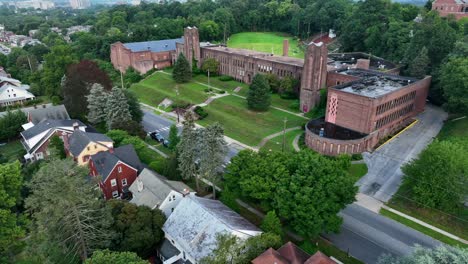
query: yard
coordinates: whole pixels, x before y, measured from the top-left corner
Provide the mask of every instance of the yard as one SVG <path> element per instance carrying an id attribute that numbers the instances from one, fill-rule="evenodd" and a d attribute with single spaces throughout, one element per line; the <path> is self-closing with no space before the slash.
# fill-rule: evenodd
<path id="1" fill-rule="evenodd" d="M 138 83 L 131 86 L 130 90 L 134 91 L 142 102 L 154 106 L 158 106 L 166 97 L 174 101 L 185 101 L 192 104 L 198 104 L 204 102 L 210 95 L 204 91 L 207 87 L 193 82 L 182 84 L 176 84 L 171 75 L 159 72 Z"/>
<path id="2" fill-rule="evenodd" d="M 293 142 L 297 135 L 298 136 L 299 136 L 305 132 L 301 128 L 300 130 L 296 130 L 290 131 L 285 134 L 285 147 L 284 151 L 287 152 L 294 152 Z M 283 135 L 281 135 L 276 137 L 269 140 L 262 148 L 262 150 L 273 151 L 282 151 L 283 137 Z"/>
<path id="3" fill-rule="evenodd" d="M 217 122 L 223 125 L 226 135 L 248 145 L 253 146 L 258 145 L 263 138 L 267 136 L 281 131 L 283 127 L 283 120 L 287 117 L 287 128 L 295 127 L 303 125 L 306 121 L 305 119 L 282 111 L 270 108 L 268 112 L 256 112 L 248 110 L 245 99 L 231 95 L 216 100 L 204 108 L 208 113 L 208 117 L 197 122 L 204 126 Z"/>
<path id="4" fill-rule="evenodd" d="M 289 42 L 289 56 L 304 59 L 304 53 L 303 49 L 299 45 L 298 40 L 290 36 L 281 33 L 267 32 L 243 32 L 232 35 L 227 43 L 228 47 L 246 49 L 270 53 L 281 56 L 283 51 L 283 40 L 288 38 Z"/>
<path id="5" fill-rule="evenodd" d="M 6 162 L 12 162 L 18 159 L 24 155 L 25 151 L 20 141 L 19 140 L 15 140 L 5 144 L 6 145 L 0 146 L 0 160 L 4 158 Z"/>

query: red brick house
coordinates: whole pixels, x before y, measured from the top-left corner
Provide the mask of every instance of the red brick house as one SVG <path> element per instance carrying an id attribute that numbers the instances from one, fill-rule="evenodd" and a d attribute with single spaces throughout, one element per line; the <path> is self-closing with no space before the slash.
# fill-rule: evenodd
<path id="1" fill-rule="evenodd" d="M 117 198 L 127 199 L 130 193 L 128 189 L 135 180 L 140 172 L 143 170 L 143 166 L 140 161 L 132 145 L 125 145 L 112 150 L 100 152 L 91 156 L 88 165 L 90 169 L 90 173 L 91 177 L 99 177 L 99 186 L 101 189 L 106 200 Z"/>
<path id="2" fill-rule="evenodd" d="M 468 0 L 435 0 L 432 4 L 432 10 L 434 10 L 438 11 L 441 16 L 443 16 L 454 15 L 457 20 L 458 20 L 464 17 L 468 17 Z"/>
<path id="3" fill-rule="evenodd" d="M 256 258 L 251 261 L 252 264 L 336 264 L 335 261 L 324 254 L 322 252 L 318 251 L 312 256 L 305 252 L 290 241 L 277 250 L 270 248 Z"/>

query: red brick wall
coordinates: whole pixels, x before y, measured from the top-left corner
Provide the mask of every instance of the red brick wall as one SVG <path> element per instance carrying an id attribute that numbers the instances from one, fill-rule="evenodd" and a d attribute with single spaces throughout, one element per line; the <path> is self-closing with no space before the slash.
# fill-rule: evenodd
<path id="1" fill-rule="evenodd" d="M 441 16 L 446 16 L 451 14 L 455 16 L 456 19 L 460 19 L 464 17 L 468 17 L 468 12 L 464 12 L 466 10 L 468 11 L 468 4 L 458 4 L 453 0 L 437 0 L 432 3 L 432 10 L 434 10 L 438 11 Z"/>
<path id="2" fill-rule="evenodd" d="M 71 132 L 59 131 L 56 130 L 54 134 L 49 137 L 49 139 L 48 139 L 35 151 L 34 155 L 34 157 L 36 153 L 43 153 L 43 157 L 46 158 L 48 157 L 47 150 L 48 152 L 48 146 L 50 142 L 50 138 L 53 136 L 60 136 L 64 135 L 62 133 L 66 134 L 65 135 L 64 137 L 66 142 L 66 138 L 71 135 Z M 65 146 L 65 143 L 64 144 Z"/>
<path id="3" fill-rule="evenodd" d="M 162 52 L 155 52 L 147 51 L 135 52 L 131 52 L 129 49 L 125 48 L 123 44 L 118 42 L 111 45 L 111 61 L 115 69 L 125 72 L 130 66 L 140 73 L 143 74 L 150 70 L 154 68 L 161 69 L 172 66 L 172 52 L 168 51 Z"/>
<path id="4" fill-rule="evenodd" d="M 338 72 L 334 72 L 333 70 L 332 72 L 328 72 L 327 77 L 327 84 L 326 82 L 327 87 L 330 87 L 341 84 L 357 80 L 360 78 L 358 77 L 349 75 L 341 74 Z"/>
<path id="5" fill-rule="evenodd" d="M 117 190 L 119 193 L 119 198 L 121 194 L 122 195 L 124 187 L 129 187 L 135 180 L 137 176 L 137 171 L 123 163 L 119 162 L 115 167 L 107 178 L 105 182 L 101 182 L 100 187 L 106 200 L 113 199 L 112 192 Z M 97 172 L 93 161 L 90 159 L 89 166 L 91 175 L 97 176 Z M 116 186 L 111 186 L 111 179 L 115 179 L 117 184 Z M 125 186 L 122 185 L 122 180 L 127 178 L 127 185 Z M 118 169 L 120 167 L 122 168 L 122 172 L 118 173 Z"/>

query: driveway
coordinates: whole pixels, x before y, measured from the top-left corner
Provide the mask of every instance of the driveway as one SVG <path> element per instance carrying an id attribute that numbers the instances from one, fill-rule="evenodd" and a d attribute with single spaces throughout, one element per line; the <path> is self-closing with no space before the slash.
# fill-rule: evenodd
<path id="1" fill-rule="evenodd" d="M 358 181 L 357 185 L 360 187 L 359 191 L 374 198 L 383 202 L 387 202 L 397 191 L 401 183 L 403 174 L 400 166 L 417 157 L 420 152 L 426 148 L 429 143 L 436 137 L 443 125 L 444 120 L 447 118 L 447 114 L 441 109 L 431 105 L 426 105 L 426 111 L 417 116 L 418 122 L 413 126 L 405 131 L 397 137 L 372 153 L 365 153 L 364 156 L 365 161 L 368 166 L 368 173 Z"/>

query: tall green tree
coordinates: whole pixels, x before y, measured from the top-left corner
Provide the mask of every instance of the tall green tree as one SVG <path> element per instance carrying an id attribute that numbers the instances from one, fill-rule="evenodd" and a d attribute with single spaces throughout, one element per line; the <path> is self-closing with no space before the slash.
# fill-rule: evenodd
<path id="1" fill-rule="evenodd" d="M 91 257 L 84 262 L 86 264 L 111 264 L 109 263 L 116 264 L 146 264 L 149 262 L 139 257 L 136 253 L 124 251 L 125 252 L 114 252 L 107 249 L 103 250 L 99 250 L 95 251 Z"/>
<path id="2" fill-rule="evenodd" d="M 180 141 L 177 147 L 178 156 L 177 157 L 179 163 L 178 168 L 181 173 L 181 176 L 185 179 L 195 178 L 196 183 L 196 187 L 198 192 L 200 191 L 199 178 L 197 167 L 196 163 L 199 156 L 198 153 L 198 132 L 195 127 L 194 120 L 194 116 L 191 111 L 187 111 L 184 117 L 183 128 Z"/>
<path id="3" fill-rule="evenodd" d="M 116 128 L 120 124 L 128 122 L 132 120 L 132 117 L 129 110 L 129 106 L 127 102 L 127 99 L 122 89 L 117 87 L 113 87 L 107 99 L 106 106 L 106 120 L 107 128 L 110 129 Z"/>
<path id="4" fill-rule="evenodd" d="M 178 58 L 174 66 L 173 73 L 173 79 L 178 83 L 185 83 L 191 80 L 192 76 L 192 73 L 189 62 L 188 62 L 186 56 L 185 58 L 184 54 L 180 53 Z"/>
<path id="5" fill-rule="evenodd" d="M 425 77 L 427 73 L 429 67 L 430 61 L 428 55 L 428 51 L 426 47 L 423 47 L 418 55 L 414 60 L 410 62 L 409 67 L 409 74 L 414 77 L 421 79 Z"/>
<path id="6" fill-rule="evenodd" d="M 25 113 L 20 110 L 12 111 L 8 110 L 6 114 L 2 117 L 0 117 L 0 141 L 14 139 L 12 138 L 18 137 L 19 133 L 23 130 L 22 127 L 23 124 L 27 123 L 27 117 Z"/>
<path id="7" fill-rule="evenodd" d="M 397 257 L 389 255 L 385 255 L 380 258 L 377 263 L 380 264 L 416 264 L 437 263 L 441 264 L 458 263 L 466 263 L 468 260 L 468 249 L 464 248 L 454 247 L 441 246 L 437 248 L 433 249 L 425 248 L 418 246 L 411 255 L 402 257 Z"/>
<path id="8" fill-rule="evenodd" d="M 280 236 L 283 234 L 281 221 L 280 220 L 277 215 L 275 211 L 269 211 L 266 215 L 262 222 L 261 227 L 263 231 L 272 233 Z"/>
<path id="9" fill-rule="evenodd" d="M 138 123 L 142 121 L 144 113 L 141 109 L 141 106 L 137 97 L 133 91 L 129 90 L 124 90 L 124 93 L 127 99 L 127 102 L 129 106 L 129 110 L 132 117 L 132 120 Z"/>
<path id="10" fill-rule="evenodd" d="M 59 136 L 55 135 L 51 137 L 50 140 L 48 148 L 50 152 L 50 157 L 59 159 L 63 159 L 66 157 L 65 146 L 64 148 L 64 143 L 60 138 Z"/>
<path id="11" fill-rule="evenodd" d="M 106 119 L 107 114 L 106 109 L 106 105 L 108 94 L 104 89 L 102 85 L 96 83 L 91 86 L 90 90 L 89 95 L 86 96 L 87 100 L 88 115 L 87 116 L 89 122 L 93 124 L 98 124 L 104 122 Z"/>
<path id="12" fill-rule="evenodd" d="M 93 183 L 87 180 L 88 172 L 87 168 L 76 165 L 72 160 L 66 159 L 64 160 L 54 160 L 43 165 L 27 185 L 31 189 L 31 194 L 26 200 L 26 207 L 32 214 L 34 222 L 34 233 L 44 237 L 42 250 L 47 250 L 47 244 L 54 243 L 58 245 L 58 249 L 63 257 L 70 255 L 78 256 L 81 260 L 85 260 L 95 249 L 108 247 L 112 233 L 109 228 L 112 222 L 110 211 L 106 208 L 100 192 Z M 47 253 L 43 252 L 45 258 Z"/>
<path id="13" fill-rule="evenodd" d="M 136 252 L 140 257 L 147 258 L 153 254 L 155 249 L 164 236 L 162 229 L 161 229 L 166 219 L 165 215 L 158 209 L 152 210 L 151 208 L 144 206 L 137 206 L 126 201 L 116 200 L 107 201 L 111 209 L 114 220 L 112 228 L 117 234 L 112 241 L 111 248 L 118 251 L 129 251 Z"/>
<path id="14" fill-rule="evenodd" d="M 468 114 L 468 59 L 465 55 L 465 57 L 460 57 L 450 58 L 447 63 L 442 66 L 440 72 L 439 81 L 440 79 L 440 85 L 443 90 L 443 94 L 447 101 L 445 106 L 450 112 Z"/>
<path id="15" fill-rule="evenodd" d="M 467 150 L 466 147 L 457 142 L 447 141 L 436 141 L 431 144 L 422 152 L 418 158 L 405 165 L 402 169 L 405 175 L 403 181 L 403 185 L 411 190 L 412 199 L 423 205 L 449 212 L 455 211 L 462 206 L 462 202 L 468 196 L 468 190 L 466 187 L 468 184 L 468 161 L 466 157 Z"/>
<path id="16" fill-rule="evenodd" d="M 213 193 L 213 198 L 216 198 L 216 184 L 223 169 L 224 160 L 227 152 L 227 144 L 224 139 L 224 131 L 221 125 L 217 122 L 208 126 L 204 129 L 200 130 L 201 134 L 201 139 L 199 143 L 199 156 L 200 160 L 199 171 L 200 177 L 204 178 L 208 180 L 212 183 Z"/>
<path id="17" fill-rule="evenodd" d="M 250 109 L 257 111 L 267 111 L 271 103 L 271 98 L 270 87 L 267 80 L 264 75 L 260 74 L 256 74 L 253 79 L 248 91 L 247 98 L 247 104 Z"/>
<path id="18" fill-rule="evenodd" d="M 177 126 L 173 124 L 174 125 L 171 125 L 169 133 L 169 139 L 170 145 L 169 143 L 169 148 L 173 150 L 176 150 L 177 146 L 178 145 L 180 141 L 180 137 L 178 135 L 178 131 Z"/>
<path id="19" fill-rule="evenodd" d="M 43 94 L 50 96 L 57 95 L 57 96 L 61 95 L 60 86 L 60 81 L 66 71 L 68 65 L 72 64 L 77 62 L 77 58 L 76 54 L 72 51 L 71 47 L 67 45 L 58 45 L 51 48 L 51 52 L 43 56 L 45 61 L 43 67 L 41 79 L 41 83 L 42 89 Z"/>
<path id="20" fill-rule="evenodd" d="M 204 60 L 202 66 L 202 70 L 207 73 L 208 73 L 209 76 L 214 75 L 216 75 L 218 72 L 219 67 L 219 63 L 216 59 L 212 58 L 208 58 Z"/>

